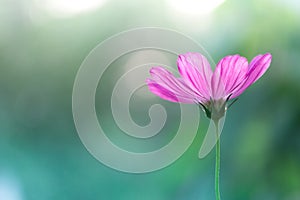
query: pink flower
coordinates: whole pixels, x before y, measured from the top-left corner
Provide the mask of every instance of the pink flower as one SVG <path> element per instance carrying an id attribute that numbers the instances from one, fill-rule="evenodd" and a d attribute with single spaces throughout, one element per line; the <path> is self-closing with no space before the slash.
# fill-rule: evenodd
<path id="1" fill-rule="evenodd" d="M 248 64 L 247 59 L 239 55 L 230 55 L 225 57 L 219 61 L 214 72 L 213 72 L 207 59 L 199 53 L 188 53 L 179 55 L 177 62 L 179 72 L 181 76 L 180 78 L 176 78 L 171 72 L 161 67 L 154 67 L 150 70 L 151 78 L 147 79 L 148 86 L 151 92 L 164 99 L 172 102 L 189 103 L 196 103 L 202 106 L 208 117 L 214 119 L 220 119 L 224 114 L 227 108 L 226 104 L 228 100 L 236 98 L 241 94 L 251 85 L 259 79 L 266 71 L 270 65 L 272 57 L 270 53 L 267 53 L 263 55 L 258 55 Z"/>

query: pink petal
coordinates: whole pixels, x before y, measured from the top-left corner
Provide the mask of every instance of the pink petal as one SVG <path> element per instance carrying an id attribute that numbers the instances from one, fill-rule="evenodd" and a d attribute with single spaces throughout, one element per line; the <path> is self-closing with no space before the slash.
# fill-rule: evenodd
<path id="1" fill-rule="evenodd" d="M 202 101 L 201 96 L 198 95 L 193 92 L 182 80 L 177 78 L 170 72 L 161 67 L 155 67 L 150 70 L 150 73 L 152 77 L 152 78 L 147 80 L 147 81 L 150 91 L 164 99 L 175 102 L 190 103 L 194 103 L 197 101 Z"/>
<path id="2" fill-rule="evenodd" d="M 238 88 L 235 90 L 231 98 L 234 98 L 238 96 L 246 89 L 255 82 L 264 74 L 271 64 L 272 56 L 270 53 L 265 53 L 267 54 L 256 56 L 251 62 L 248 70 L 246 76 L 244 83 Z"/>
<path id="3" fill-rule="evenodd" d="M 183 96 L 187 98 L 194 98 L 192 99 L 198 98 L 198 94 L 197 96 L 194 91 L 189 88 L 181 78 L 176 78 L 172 73 L 165 69 L 161 67 L 153 67 L 150 71 L 150 73 L 152 77 L 152 79 L 161 84 L 166 86 L 168 88 L 173 92 L 178 95 Z"/>
<path id="4" fill-rule="evenodd" d="M 225 90 L 225 86 L 224 82 L 221 78 L 221 74 L 217 71 L 215 71 L 212 77 L 211 82 L 211 88 L 212 98 L 216 100 L 220 100 L 219 99 L 225 98 L 226 95 Z"/>
<path id="5" fill-rule="evenodd" d="M 242 57 L 239 55 L 229 55 L 220 60 L 215 70 L 213 75 L 211 84 L 212 86 L 212 95 L 214 99 L 218 99 L 225 98 L 229 95 L 244 81 L 246 73 L 247 73 L 248 69 L 248 63 L 246 58 Z"/>
<path id="6" fill-rule="evenodd" d="M 251 61 L 249 69 L 249 76 L 248 81 L 252 84 L 258 80 L 266 71 L 269 67 L 271 63 L 272 57 L 273 56 L 269 53 L 266 54 L 257 56 Z"/>
<path id="7" fill-rule="evenodd" d="M 153 81 L 148 79 L 147 82 L 148 86 L 150 91 L 161 98 L 172 102 L 180 102 L 180 101 L 176 96 L 176 95 L 169 90 L 165 88 L 157 83 L 153 82 Z M 187 102 L 190 103 L 190 101 Z"/>
<path id="8" fill-rule="evenodd" d="M 204 97 L 206 100 L 210 100 L 211 94 L 210 87 L 211 89 L 211 78 L 213 73 L 212 71 L 209 63 L 205 57 L 199 53 L 185 53 L 187 54 L 179 55 L 177 62 L 179 72 L 185 81 L 188 86 L 195 92 L 199 95 Z"/>

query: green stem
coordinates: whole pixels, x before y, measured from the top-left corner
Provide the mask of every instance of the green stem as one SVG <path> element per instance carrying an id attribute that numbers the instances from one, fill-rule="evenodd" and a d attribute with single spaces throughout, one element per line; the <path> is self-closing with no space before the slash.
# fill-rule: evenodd
<path id="1" fill-rule="evenodd" d="M 215 121 L 216 129 L 217 138 L 216 149 L 216 155 L 215 172 L 215 192 L 216 200 L 220 200 L 221 199 L 220 194 L 219 182 L 220 176 L 220 146 L 219 129 L 219 125 L 218 120 L 216 123 Z"/>

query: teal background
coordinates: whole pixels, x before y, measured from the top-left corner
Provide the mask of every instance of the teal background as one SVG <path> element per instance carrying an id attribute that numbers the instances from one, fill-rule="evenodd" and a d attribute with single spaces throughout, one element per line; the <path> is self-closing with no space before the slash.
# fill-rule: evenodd
<path id="1" fill-rule="evenodd" d="M 300 16 L 299 12 L 300 4 L 295 0 L 284 1 L 258 0 L 250 1 L 228 0 L 209 15 L 190 15 L 180 13 L 174 10 L 164 1 L 126 1 L 114 0 L 105 2 L 99 9 L 66 17 L 58 17 L 43 9 L 42 1 L 26 0 L 1 0 L 0 5 L 0 200 L 48 200 L 83 199 L 90 200 L 103 199 L 184 200 L 205 200 L 214 199 L 214 152 L 201 161 L 197 156 L 208 122 L 202 114 L 198 136 L 186 153 L 176 162 L 164 169 L 149 174 L 127 174 L 106 167 L 91 156 L 80 141 L 75 128 L 72 116 L 72 87 L 78 69 L 84 58 L 98 43 L 119 32 L 133 28 L 151 26 L 174 29 L 191 37 L 204 46 L 216 62 L 226 55 L 238 53 L 250 59 L 259 53 L 271 52 L 273 56 L 271 67 L 261 79 L 247 90 L 229 110 L 221 139 L 221 189 L 222 199 L 239 200 L 296 200 L 300 199 L 300 84 L 299 80 L 300 70 L 298 62 L 300 53 Z M 138 99 L 136 104 L 142 109 L 132 109 L 132 117 L 140 126 L 149 123 L 148 109 L 151 104 L 158 103 L 165 105 L 173 120 L 166 125 L 165 135 L 151 145 L 146 145 L 145 149 L 154 149 L 167 143 L 178 126 L 179 120 L 178 105 L 152 97 L 144 102 Z M 111 137 L 120 142 L 121 132 L 114 128 L 115 124 L 110 118 L 110 108 L 105 106 L 103 123 L 106 128 L 111 130 Z M 101 91 L 98 90 L 96 98 L 100 98 L 97 108 L 102 108 Z"/>

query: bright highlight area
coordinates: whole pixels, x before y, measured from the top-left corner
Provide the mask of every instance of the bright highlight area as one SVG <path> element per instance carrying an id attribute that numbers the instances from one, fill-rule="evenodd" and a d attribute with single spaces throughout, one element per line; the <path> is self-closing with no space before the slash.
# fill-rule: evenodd
<path id="1" fill-rule="evenodd" d="M 59 17 L 66 17 L 94 10 L 102 6 L 105 2 L 105 0 L 46 0 L 46 1 L 42 3 L 46 10 L 47 10 L 52 14 Z"/>
<path id="2" fill-rule="evenodd" d="M 0 175 L 0 200 L 22 200 L 20 189 L 18 184 L 12 179 L 8 177 L 1 177 Z"/>
<path id="3" fill-rule="evenodd" d="M 198 15 L 211 13 L 214 9 L 221 5 L 226 0 L 168 0 L 169 5 L 175 9 L 175 10 L 184 14 Z"/>

